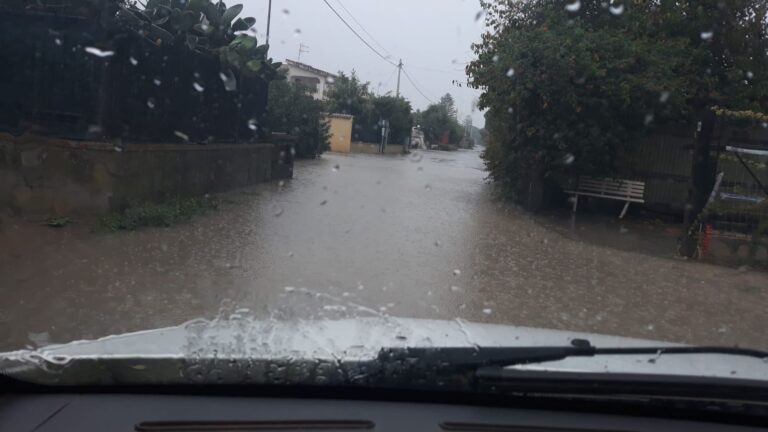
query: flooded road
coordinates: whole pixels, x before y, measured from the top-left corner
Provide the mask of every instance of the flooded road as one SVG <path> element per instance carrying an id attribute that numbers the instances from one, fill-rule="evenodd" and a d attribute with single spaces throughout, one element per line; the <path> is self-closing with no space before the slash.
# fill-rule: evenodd
<path id="1" fill-rule="evenodd" d="M 691 343 L 768 347 L 764 324 L 768 314 L 768 274 L 683 261 L 673 258 L 674 239 L 653 237 L 634 225 L 574 226 L 558 217 L 535 217 L 494 200 L 476 151 L 418 153 L 407 157 L 326 154 L 321 160 L 298 161 L 292 181 L 260 185 L 222 195 L 222 207 L 180 226 L 113 233 L 94 233 L 91 222 L 81 221 L 58 230 L 18 219 L 4 219 L 0 230 L 0 349 L 13 349 L 178 324 L 194 318 L 248 314 L 258 318 L 301 319 L 380 315 L 466 320 L 603 333 Z M 606 244 L 605 238 L 616 239 L 617 248 Z"/>

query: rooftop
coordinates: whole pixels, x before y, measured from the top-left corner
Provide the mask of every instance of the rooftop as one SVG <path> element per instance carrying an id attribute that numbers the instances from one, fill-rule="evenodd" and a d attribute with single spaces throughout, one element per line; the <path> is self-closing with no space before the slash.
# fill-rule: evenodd
<path id="1" fill-rule="evenodd" d="M 291 60 L 286 58 L 285 64 L 307 71 L 324 77 L 337 77 L 337 75 L 322 70 L 300 62 Z"/>

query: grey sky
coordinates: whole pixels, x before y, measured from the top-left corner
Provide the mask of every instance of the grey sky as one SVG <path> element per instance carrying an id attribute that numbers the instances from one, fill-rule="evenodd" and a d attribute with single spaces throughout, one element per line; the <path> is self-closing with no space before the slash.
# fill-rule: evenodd
<path id="1" fill-rule="evenodd" d="M 482 113 L 473 109 L 473 102 L 479 95 L 478 91 L 452 84 L 452 79 L 466 84 L 464 68 L 466 62 L 472 59 L 470 44 L 479 40 L 483 20 L 474 21 L 480 8 L 478 0 L 328 0 L 353 28 L 375 48 L 395 63 L 402 57 L 406 69 L 426 96 L 435 101 L 448 91 L 456 98 L 460 119 L 471 113 L 475 125 L 482 128 L 484 121 Z M 369 81 L 374 92 L 383 94 L 391 90 L 394 95 L 397 78 L 396 68 L 382 60 L 360 41 L 334 14 L 322 0 L 273 0 L 270 42 L 272 57 L 276 60 L 297 59 L 300 42 L 309 46 L 309 52 L 301 54 L 301 61 L 330 72 L 355 70 L 363 81 Z M 238 0 L 244 4 L 243 15 L 257 18 L 255 28 L 259 36 L 259 43 L 264 42 L 267 17 L 267 0 Z M 401 92 L 411 103 L 414 109 L 424 109 L 429 103 L 403 75 L 401 81 Z M 367 35 L 340 5 L 340 1 L 376 40 Z"/>

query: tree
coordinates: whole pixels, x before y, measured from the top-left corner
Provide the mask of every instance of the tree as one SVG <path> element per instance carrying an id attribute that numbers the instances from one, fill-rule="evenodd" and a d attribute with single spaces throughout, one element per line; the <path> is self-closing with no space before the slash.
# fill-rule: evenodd
<path id="1" fill-rule="evenodd" d="M 348 114 L 357 117 L 364 115 L 371 109 L 370 100 L 372 95 L 369 89 L 369 83 L 361 81 L 353 70 L 350 75 L 340 72 L 328 94 L 327 101 L 328 111 L 332 113 Z"/>
<path id="2" fill-rule="evenodd" d="M 454 99 L 450 93 L 446 93 L 445 95 L 440 98 L 439 104 L 444 106 L 449 115 L 455 119 L 456 119 L 458 115 L 457 110 Z"/>
<path id="3" fill-rule="evenodd" d="M 462 126 L 463 128 L 463 136 L 462 141 L 464 142 L 463 146 L 468 148 L 472 148 L 475 144 L 473 135 L 474 133 L 473 121 L 471 115 L 465 116 Z"/>
<path id="4" fill-rule="evenodd" d="M 379 96 L 373 98 L 372 102 L 373 108 L 373 118 L 385 119 L 389 121 L 389 142 L 395 144 L 400 144 L 405 143 L 410 135 L 410 131 L 412 126 L 411 111 L 411 106 L 409 102 L 401 97 L 387 96 Z"/>
<path id="5" fill-rule="evenodd" d="M 615 170 L 622 154 L 639 135 L 650 133 L 655 125 L 667 122 L 695 125 L 703 108 L 715 104 L 743 108 L 766 104 L 766 5 L 759 0 L 695 0 L 675 2 L 636 1 L 623 3 L 621 7 L 597 0 L 582 0 L 577 11 L 566 10 L 566 0 L 503 0 L 496 2 L 482 1 L 489 29 L 473 47 L 477 57 L 467 68 L 471 86 L 482 89 L 479 106 L 487 109 L 486 124 L 489 134 L 484 157 L 493 179 L 508 185 L 513 193 L 531 189 L 530 185 L 559 172 L 605 175 Z"/>
<path id="6" fill-rule="evenodd" d="M 314 158 L 329 149 L 329 141 L 328 126 L 324 118 L 325 107 L 322 102 L 307 94 L 305 87 L 284 81 L 273 81 L 270 86 L 268 104 L 263 127 L 265 133 L 278 132 L 285 132 L 297 137 L 296 157 L 303 158 Z"/>
<path id="7" fill-rule="evenodd" d="M 462 129 L 455 117 L 452 116 L 445 104 L 439 103 L 429 105 L 426 110 L 415 113 L 414 118 L 414 124 L 420 125 L 425 134 L 425 138 L 429 143 L 458 144 L 463 135 Z"/>

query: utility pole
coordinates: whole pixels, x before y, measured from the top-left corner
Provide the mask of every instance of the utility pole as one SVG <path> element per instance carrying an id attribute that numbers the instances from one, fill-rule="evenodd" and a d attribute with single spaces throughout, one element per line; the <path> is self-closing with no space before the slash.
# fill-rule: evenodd
<path id="1" fill-rule="evenodd" d="M 398 69 L 397 87 L 396 90 L 396 97 L 398 97 L 399 99 L 400 93 L 400 75 L 402 70 L 403 62 L 402 64 L 402 59 L 399 60 Z"/>
<path id="2" fill-rule="evenodd" d="M 309 46 L 305 45 L 302 43 L 299 44 L 299 49 L 298 54 L 297 61 L 300 61 L 301 54 L 304 53 L 308 53 L 309 51 L 305 48 L 309 48 Z"/>
<path id="3" fill-rule="evenodd" d="M 270 31 L 271 17 L 271 12 L 272 0 L 269 0 L 268 5 L 268 16 L 267 21 L 266 40 L 266 44 L 269 44 Z"/>

